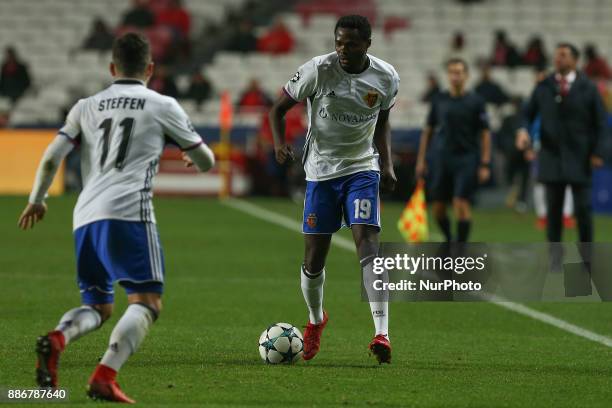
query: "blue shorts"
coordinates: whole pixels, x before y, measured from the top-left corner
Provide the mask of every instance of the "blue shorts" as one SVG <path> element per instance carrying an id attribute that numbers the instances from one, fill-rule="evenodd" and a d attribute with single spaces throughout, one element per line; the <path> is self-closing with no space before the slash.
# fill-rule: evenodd
<path id="1" fill-rule="evenodd" d="M 379 194 L 379 185 L 380 177 L 377 171 L 365 171 L 349 175 L 322 181 L 307 181 L 304 205 L 303 222 L 303 234 L 330 234 L 339 230 L 343 223 L 350 227 L 355 224 L 373 225 L 380 229 Z"/>
<path id="2" fill-rule="evenodd" d="M 113 284 L 118 281 L 125 289 L 128 294 L 137 293 L 163 293 L 164 261 L 163 253 L 155 224 L 149 223 L 118 220 L 102 220 L 82 226 L 74 232 L 77 268 L 77 278 L 83 304 L 98 304 L 113 303 Z"/>

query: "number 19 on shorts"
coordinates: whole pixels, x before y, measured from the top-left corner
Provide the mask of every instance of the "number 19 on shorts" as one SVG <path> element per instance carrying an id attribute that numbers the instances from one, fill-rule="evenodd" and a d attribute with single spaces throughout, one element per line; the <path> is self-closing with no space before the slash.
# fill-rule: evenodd
<path id="1" fill-rule="evenodd" d="M 354 219 L 357 220 L 361 219 L 362 220 L 369 220 L 371 216 L 371 212 L 372 206 L 370 199 L 356 199 L 353 201 L 354 207 Z"/>

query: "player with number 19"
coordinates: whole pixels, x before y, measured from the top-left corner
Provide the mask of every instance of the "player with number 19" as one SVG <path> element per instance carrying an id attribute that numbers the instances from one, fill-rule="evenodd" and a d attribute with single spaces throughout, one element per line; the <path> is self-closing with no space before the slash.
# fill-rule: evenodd
<path id="1" fill-rule="evenodd" d="M 134 402 L 121 391 L 115 380 L 118 370 L 136 350 L 160 313 L 164 279 L 164 258 L 157 231 L 152 202 L 152 181 L 158 169 L 159 159 L 168 137 L 182 149 L 201 171 L 206 171 L 214 165 L 214 155 L 193 128 L 187 116 L 175 99 L 161 95 L 147 88 L 146 84 L 153 71 L 149 42 L 139 34 L 129 33 L 115 40 L 110 67 L 115 83 L 95 95 L 78 101 L 68 114 L 65 124 L 47 149 L 41 161 L 29 202 L 19 221 L 20 228 L 32 228 L 46 213 L 45 197 L 61 161 L 76 146 L 80 146 L 83 189 L 75 205 L 73 223 L 77 268 L 77 278 L 83 305 L 66 312 L 55 329 L 37 340 L 37 381 L 40 387 L 57 387 L 59 357 L 67 344 L 100 327 L 111 316 L 114 300 L 113 285 L 116 281 L 125 288 L 128 298 L 128 307 L 112 332 L 108 348 L 90 379 L 88 393 L 90 397 L 122 402 Z"/>
<path id="2" fill-rule="evenodd" d="M 305 256 L 301 271 L 301 287 L 309 312 L 309 321 L 304 334 L 304 359 L 310 360 L 319 352 L 321 334 L 327 323 L 328 317 L 322 306 L 325 275 L 325 263 L 332 236 L 344 224 L 351 228 L 364 277 L 372 275 L 372 263 L 378 251 L 380 223 L 379 204 L 379 185 L 384 189 L 393 189 L 396 180 L 391 159 L 389 117 L 399 86 L 399 77 L 393 66 L 367 53 L 371 43 L 371 26 L 364 16 L 351 15 L 339 18 L 334 30 L 335 52 L 316 57 L 302 65 L 284 87 L 284 92 L 271 108 L 270 117 L 277 161 L 283 163 L 294 158 L 292 147 L 284 141 L 284 117 L 287 111 L 299 102 L 307 101 L 309 124 L 302 160 L 305 168 L 307 184 L 304 206 L 303 229 L 305 244 Z M 388 336 L 388 303 L 370 298 L 370 305 L 375 327 L 375 336 L 369 347 L 380 362 L 390 362 L 391 348 Z"/>

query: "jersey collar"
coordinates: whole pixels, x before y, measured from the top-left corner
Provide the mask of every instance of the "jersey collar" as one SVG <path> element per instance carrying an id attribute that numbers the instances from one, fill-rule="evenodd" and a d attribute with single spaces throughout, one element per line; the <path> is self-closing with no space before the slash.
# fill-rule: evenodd
<path id="1" fill-rule="evenodd" d="M 113 82 L 113 84 L 122 85 L 145 85 L 144 81 L 139 80 L 135 79 L 118 79 Z"/>

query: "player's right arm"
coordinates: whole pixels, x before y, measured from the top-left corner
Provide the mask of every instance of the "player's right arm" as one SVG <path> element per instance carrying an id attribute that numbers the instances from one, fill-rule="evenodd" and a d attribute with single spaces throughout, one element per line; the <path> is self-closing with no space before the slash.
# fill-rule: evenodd
<path id="1" fill-rule="evenodd" d="M 285 115 L 293 106 L 311 96 L 315 94 L 317 79 L 317 70 L 315 60 L 311 60 L 301 66 L 296 73 L 286 84 L 283 89 L 283 93 L 273 105 L 269 113 L 270 125 L 273 137 L 275 153 L 277 161 L 282 164 L 289 160 L 294 160 L 295 158 L 291 145 L 287 144 L 285 138 Z"/>
<path id="2" fill-rule="evenodd" d="M 29 197 L 28 203 L 19 218 L 18 224 L 21 229 L 26 230 L 32 228 L 35 224 L 43 219 L 47 209 L 44 200 L 62 161 L 70 152 L 77 143 L 78 136 L 81 132 L 80 122 L 81 108 L 83 102 L 81 100 L 71 109 L 66 119 L 65 125 L 61 128 L 56 137 L 47 148 L 42 158 L 38 167 L 33 188 Z"/>
<path id="3" fill-rule="evenodd" d="M 426 125 L 423 129 L 421 134 L 418 152 L 415 171 L 415 176 L 418 180 L 424 178 L 427 170 L 426 165 L 426 154 L 429 141 L 433 132 L 430 126 Z"/>
<path id="4" fill-rule="evenodd" d="M 436 125 L 437 116 L 436 111 L 436 102 L 432 100 L 430 111 L 427 117 L 427 120 L 421 134 L 417 157 L 415 172 L 415 176 L 417 180 L 423 179 L 427 171 L 426 162 L 426 156 L 428 145 L 433 134 L 433 130 Z"/>
<path id="5" fill-rule="evenodd" d="M 74 147 L 73 143 L 60 133 L 51 143 L 47 148 L 42 158 L 37 171 L 33 188 L 29 198 L 29 202 L 19 218 L 18 224 L 21 229 L 25 230 L 33 228 L 34 224 L 42 220 L 46 212 L 47 208 L 44 200 L 62 161 Z"/>
<path id="6" fill-rule="evenodd" d="M 278 163 L 282 164 L 289 160 L 294 160 L 295 158 L 291 145 L 287 144 L 285 138 L 285 114 L 298 103 L 284 92 L 276 101 L 273 105 L 269 113 L 269 119 L 273 137 L 275 153 L 276 159 Z"/>

